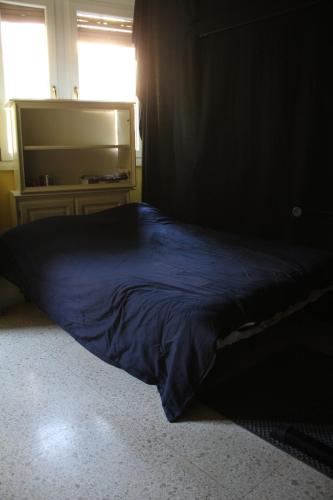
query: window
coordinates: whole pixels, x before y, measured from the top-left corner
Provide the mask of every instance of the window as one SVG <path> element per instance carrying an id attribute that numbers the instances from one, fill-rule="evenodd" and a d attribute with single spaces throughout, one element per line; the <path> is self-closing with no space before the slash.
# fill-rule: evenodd
<path id="1" fill-rule="evenodd" d="M 126 18 L 94 14 L 77 11 L 77 39 L 78 87 L 77 91 L 79 99 L 92 100 L 121 101 L 136 101 L 136 67 L 135 50 L 132 40 L 133 24 L 132 19 Z M 138 122 L 138 104 L 136 110 L 136 147 L 138 154 L 141 147 L 139 139 Z"/>
<path id="2" fill-rule="evenodd" d="M 2 63 L 3 71 L 3 97 L 5 102 L 12 98 L 48 98 L 50 95 L 50 87 L 48 53 L 47 31 L 46 30 L 44 9 L 0 3 Z"/>
<path id="3" fill-rule="evenodd" d="M 132 42 L 132 21 L 134 0 L 119 0 L 115 2 L 88 0 L 21 0 L 5 0 L 0 2 L 0 134 L 2 160 L 11 160 L 10 151 L 8 151 L 7 130 L 4 105 L 10 98 L 46 98 L 57 97 L 61 99 L 79 98 L 85 100 L 136 101 L 135 83 L 136 75 L 135 51 Z"/>
<path id="4" fill-rule="evenodd" d="M 79 89 L 79 96 L 83 99 L 111 100 L 116 101 L 134 101 L 136 96 L 135 91 L 136 69 L 135 53 L 131 38 L 132 34 L 132 21 L 127 19 L 88 14 L 83 12 L 77 12 L 77 25 L 78 39 L 77 43 L 78 55 Z"/>
<path id="5" fill-rule="evenodd" d="M 12 142 L 10 138 L 10 130 L 4 106 L 10 98 L 50 98 L 50 79 L 52 73 L 49 58 L 49 39 L 53 31 L 47 29 L 46 20 L 46 9 L 49 5 L 49 0 L 45 0 L 42 6 L 28 5 L 21 5 L 9 2 L 0 2 L 0 136 L 0 160 L 10 160 L 12 156 L 10 146 Z M 27 0 L 25 4 L 31 3 Z"/>

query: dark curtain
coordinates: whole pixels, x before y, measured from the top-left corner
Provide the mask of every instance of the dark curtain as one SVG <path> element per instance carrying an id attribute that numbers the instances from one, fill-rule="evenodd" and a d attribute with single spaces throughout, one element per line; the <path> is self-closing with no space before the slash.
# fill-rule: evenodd
<path id="1" fill-rule="evenodd" d="M 141 105 L 141 121 L 143 141 L 143 199 L 182 220 L 199 223 L 219 229 L 301 241 L 311 244 L 327 245 L 332 238 L 333 186 L 332 124 L 333 120 L 331 63 L 332 57 L 332 7 L 330 1 L 278 0 L 270 1 L 220 0 L 190 1 L 136 0 L 134 25 L 138 64 L 138 95 Z M 293 206 L 302 206 L 303 216 L 297 219 L 291 215 Z"/>
<path id="2" fill-rule="evenodd" d="M 195 43 L 196 39 L 192 24 L 195 10 L 194 1 L 187 0 L 171 1 L 150 0 L 135 2 L 134 29 L 134 37 L 138 62 L 137 91 L 140 103 L 143 146 L 143 200 L 150 203 L 179 218 L 187 219 L 191 217 L 194 205 L 193 198 L 195 194 L 196 182 L 194 178 L 196 155 L 195 147 L 197 118 L 197 98 L 196 93 L 197 75 Z"/>

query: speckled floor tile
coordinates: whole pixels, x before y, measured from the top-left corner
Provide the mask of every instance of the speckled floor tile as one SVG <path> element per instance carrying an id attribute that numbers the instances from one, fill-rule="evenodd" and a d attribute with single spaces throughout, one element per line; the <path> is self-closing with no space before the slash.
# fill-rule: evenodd
<path id="1" fill-rule="evenodd" d="M 178 454 L 182 456 L 207 472 L 220 483 L 224 491 L 232 492 L 236 495 L 242 495 L 262 481 L 284 462 L 285 457 L 284 453 L 203 405 L 197 402 L 189 408 L 182 421 L 171 424 L 167 421 L 161 406 L 160 399 L 155 387 L 147 386 L 124 372 L 101 362 L 93 355 L 77 344 L 71 344 L 62 359 L 81 377 L 89 365 L 89 376 L 85 379 L 93 388 L 115 403 L 127 416 L 136 415 L 145 433 L 161 439 Z M 78 358 L 78 350 L 82 351 Z"/>
<path id="2" fill-rule="evenodd" d="M 222 417 L 213 420 L 199 421 L 186 421 L 163 426 L 163 431 L 159 434 L 156 427 L 150 433 L 154 435 L 160 435 L 160 438 L 181 455 L 207 472 L 220 483 L 224 491 L 229 491 L 238 496 L 242 496 L 256 485 L 262 481 L 284 462 L 286 454 L 242 428 Z M 201 406 L 190 408 L 188 418 L 201 413 Z"/>
<path id="3" fill-rule="evenodd" d="M 37 346 L 28 327 L 25 335 L 18 335 L 19 321 L 13 321 L 9 330 L 2 329 L 0 374 L 2 381 L 1 397 L 4 410 L 0 415 L 1 460 L 0 465 L 0 500 L 18 499 L 75 499 L 122 498 L 128 500 L 142 498 L 217 499 L 225 497 L 219 484 L 189 462 L 179 457 L 161 441 L 150 437 L 137 422 L 112 405 L 112 400 L 87 384 L 85 375 L 100 365 L 103 373 L 104 363 L 96 359 L 77 344 L 74 350 L 76 358 L 84 362 L 89 359 L 86 373 L 73 370 L 67 359 L 61 363 L 61 352 L 65 352 L 69 345 L 66 341 L 56 347 L 57 355 L 53 357 L 44 344 Z M 119 370 L 114 369 L 115 373 L 130 380 L 136 385 L 136 381 Z M 126 385 L 122 381 L 122 397 L 129 397 L 125 393 Z M 104 381 L 113 384 L 120 381 L 110 379 Z"/>
<path id="4" fill-rule="evenodd" d="M 18 342 L 22 347 L 24 342 L 26 342 L 26 350 L 43 349 L 49 352 L 57 348 L 62 349 L 65 342 L 75 342 L 66 332 L 52 323 L 44 314 L 31 304 L 27 303 L 22 303 L 11 308 L 0 316 L 0 357 L 3 350 L 2 347 L 3 345 L 5 352 L 9 352 L 10 346 L 13 346 L 13 351 L 17 350 L 16 345 Z M 8 336 L 10 339 L 10 344 L 7 342 Z"/>
<path id="5" fill-rule="evenodd" d="M 0 413 L 0 432 L 1 452 L 2 456 L 16 452 L 18 448 L 33 447 L 45 433 L 57 431 L 73 419 L 85 418 L 87 414 L 93 412 L 99 404 L 105 406 L 105 401 L 98 399 L 93 391 L 87 392 L 84 383 L 69 371 L 67 372 L 51 357 L 37 351 L 29 357 L 24 351 L 20 360 L 7 359 L 7 364 L 2 362 L 0 368 L 1 386 L 0 393 L 2 409 Z M 110 410 L 115 411 L 111 406 Z"/>
<path id="6" fill-rule="evenodd" d="M 333 480 L 324 475 L 305 464 L 287 455 L 284 464 L 277 469 L 273 474 L 244 497 L 247 500 L 333 500 Z"/>
<path id="7" fill-rule="evenodd" d="M 108 411 L 93 411 L 82 421 L 74 420 L 60 428 L 45 434 L 39 444 L 39 453 L 35 447 L 32 451 L 26 448 L 0 463 L 0 498 L 8 500 L 63 500 L 67 499 L 74 500 L 124 499 L 129 500 L 147 499 L 214 500 L 231 498 L 223 490 L 219 484 L 193 465 L 179 457 L 158 440 L 152 440 L 138 432 L 138 428 L 130 419 L 110 415 Z"/>
<path id="8" fill-rule="evenodd" d="M 265 499 L 329 498 L 331 482 L 317 472 L 310 469 L 198 402 L 194 403 L 179 422 L 171 424 L 166 420 L 156 388 L 143 383 L 124 372 L 101 361 L 86 350 L 30 304 L 21 304 L 0 317 L 0 374 L 2 385 L 0 391 L 2 410 L 0 414 L 0 500 L 100 500 L 160 500 L 207 500 Z"/>
<path id="9" fill-rule="evenodd" d="M 148 414 L 160 415 L 160 420 L 166 422 L 166 418 L 161 406 L 160 397 L 155 386 L 151 386 L 142 382 L 124 371 L 108 364 L 98 358 L 83 347 L 68 334 L 66 332 L 66 350 L 61 340 L 54 342 L 49 354 L 63 364 L 64 369 L 68 369 L 74 374 L 85 381 L 92 389 L 113 402 L 126 413 L 130 415 L 134 414 L 139 418 L 145 418 Z M 61 330 L 60 328 L 54 327 L 55 330 Z"/>

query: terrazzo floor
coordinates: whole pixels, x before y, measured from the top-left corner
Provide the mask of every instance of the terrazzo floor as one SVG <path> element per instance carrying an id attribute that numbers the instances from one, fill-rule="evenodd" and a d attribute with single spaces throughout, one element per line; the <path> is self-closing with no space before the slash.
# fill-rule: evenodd
<path id="1" fill-rule="evenodd" d="M 120 370 L 110 366 L 93 356 L 30 304 L 22 304 L 12 308 L 0 318 L 0 374 L 1 380 L 0 447 L 0 500 L 7 500 L 123 500 L 151 500 L 270 499 L 333 499 L 333 481 L 274 447 L 199 403 L 194 403 L 181 422 L 169 424 L 164 416 L 156 388 L 146 385 Z"/>

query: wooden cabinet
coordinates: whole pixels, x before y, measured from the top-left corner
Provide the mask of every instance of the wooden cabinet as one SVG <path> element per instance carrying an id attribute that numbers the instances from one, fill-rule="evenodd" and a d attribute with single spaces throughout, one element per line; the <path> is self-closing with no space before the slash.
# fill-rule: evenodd
<path id="1" fill-rule="evenodd" d="M 97 195 L 92 193 L 88 195 L 75 196 L 74 200 L 75 214 L 87 215 L 117 206 L 128 203 L 128 191 L 118 191 L 110 194 L 105 193 L 105 194 L 98 193 Z"/>
<path id="2" fill-rule="evenodd" d="M 55 197 L 51 196 L 46 199 L 45 197 L 17 195 L 16 197 L 12 192 L 12 217 L 15 224 L 20 224 L 37 220 L 43 218 L 62 215 L 74 215 L 74 206 L 73 199 L 69 197 Z"/>
<path id="3" fill-rule="evenodd" d="M 17 165 L 15 181 L 15 189 L 12 193 L 12 211 L 14 223 L 22 223 L 45 217 L 59 215 L 88 214 L 129 202 L 129 191 L 135 187 L 134 107 L 133 103 L 114 103 L 59 100 L 13 100 L 8 105 L 11 118 L 12 142 L 13 155 Z"/>
<path id="4" fill-rule="evenodd" d="M 87 193 L 73 192 L 62 193 L 43 195 L 45 194 L 22 194 L 15 192 L 11 192 L 12 219 L 15 225 L 34 221 L 43 218 L 62 215 L 87 215 L 128 203 L 129 199 L 128 194 L 128 190 L 115 190 L 102 193 L 101 192 L 95 193 L 91 192 Z"/>

